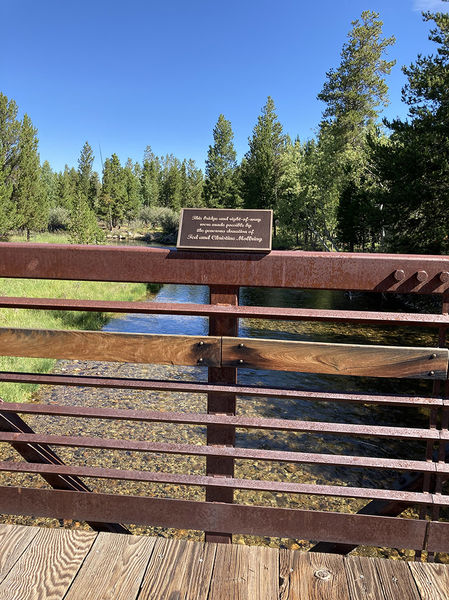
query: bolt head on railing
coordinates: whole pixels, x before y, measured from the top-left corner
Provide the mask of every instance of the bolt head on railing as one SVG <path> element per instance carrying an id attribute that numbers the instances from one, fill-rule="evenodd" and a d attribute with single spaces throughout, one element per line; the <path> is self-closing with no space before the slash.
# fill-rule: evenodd
<path id="1" fill-rule="evenodd" d="M 402 281 L 405 277 L 405 272 L 401 269 L 397 269 L 394 273 L 393 275 L 395 280 L 398 281 Z"/>
<path id="2" fill-rule="evenodd" d="M 439 274 L 439 278 L 442 283 L 445 283 L 449 281 L 449 272 L 445 271 L 444 271 Z"/>
<path id="3" fill-rule="evenodd" d="M 428 280 L 428 275 L 426 271 L 419 271 L 416 273 L 416 277 L 418 281 L 422 283 Z"/>

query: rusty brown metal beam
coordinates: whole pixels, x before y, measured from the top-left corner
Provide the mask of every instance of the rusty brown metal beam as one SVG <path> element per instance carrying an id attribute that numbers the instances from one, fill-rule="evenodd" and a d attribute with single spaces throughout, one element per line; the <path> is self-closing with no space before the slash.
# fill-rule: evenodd
<path id="1" fill-rule="evenodd" d="M 3 243 L 0 248 L 0 277 L 38 278 L 55 279 L 197 284 L 201 285 L 253 286 L 353 290 L 406 293 L 441 294 L 449 289 L 449 256 L 437 256 L 306 252 L 296 251 L 273 251 L 266 255 L 238 253 L 189 252 L 155 248 L 65 245 Z"/>
<path id="2" fill-rule="evenodd" d="M 310 309 L 278 307 L 241 306 L 202 304 L 108 301 L 92 300 L 41 298 L 9 297 L 0 297 L 0 308 L 18 308 L 44 310 L 63 310 L 101 312 L 200 316 L 206 317 L 215 316 L 278 320 L 296 320 L 316 322 L 333 322 L 347 324 L 365 324 L 385 326 L 439 327 L 449 327 L 449 316 L 442 314 L 408 313 Z"/>
<path id="3" fill-rule="evenodd" d="M 167 380 L 150 380 L 69 375 L 29 373 L 19 372 L 0 372 L 0 381 L 15 383 L 23 383 L 45 385 L 53 385 L 76 386 L 122 389 L 201 393 L 216 392 L 237 394 L 241 396 L 271 397 L 297 399 L 317 401 L 342 402 L 387 405 L 424 407 L 443 406 L 443 398 L 439 397 L 408 396 L 398 395 L 380 395 L 360 393 L 356 394 L 321 392 L 313 390 L 299 390 L 280 388 L 269 388 L 253 387 L 231 384 L 231 385 L 211 383 L 193 382 L 183 382 Z"/>
<path id="4" fill-rule="evenodd" d="M 79 467 L 75 466 L 21 463 L 14 463 L 7 461 L 0 461 L 0 471 L 15 473 L 36 473 L 42 475 L 57 475 L 132 481 L 137 481 L 188 486 L 234 489 L 238 489 L 279 493 L 298 494 L 352 498 L 385 500 L 410 504 L 441 505 L 448 505 L 449 499 L 437 495 L 388 489 L 364 488 L 330 485 L 305 484 L 275 481 L 251 480 L 236 478 L 222 478 L 222 481 L 213 476 L 187 475 L 159 472 L 126 470 L 94 467 Z"/>
<path id="5" fill-rule="evenodd" d="M 109 521 L 119 520 L 128 523 L 184 529 L 216 531 L 222 523 L 230 533 L 235 533 L 305 539 L 321 538 L 326 542 L 345 543 L 349 538 L 356 544 L 414 549 L 423 547 L 427 529 L 427 522 L 419 520 L 326 512 L 241 505 L 226 503 L 197 502 L 191 501 L 65 491 L 8 487 L 0 487 L 0 512 L 10 514 L 28 514 L 90 521 L 94 520 Z M 449 544 L 446 537 L 435 542 L 444 550 Z"/>
<path id="6" fill-rule="evenodd" d="M 261 460 L 300 463 L 306 462 L 333 465 L 338 464 L 348 466 L 362 466 L 370 464 L 372 468 L 381 467 L 384 461 L 393 461 L 389 465 L 395 464 L 397 469 L 401 469 L 402 460 L 365 457 L 356 457 L 344 455 L 318 454 L 287 451 L 269 450 L 246 448 L 235 448 L 230 446 L 185 444 L 116 439 L 81 436 L 62 436 L 56 435 L 0 432 L 0 442 L 15 443 L 33 443 L 54 445 L 142 452 L 218 457 L 226 459 L 232 459 Z M 438 440 L 438 432 L 423 430 L 419 430 L 423 432 L 421 439 L 425 440 L 433 436 Z M 396 437 L 406 439 L 418 439 L 409 432 L 410 436 L 397 434 Z M 415 466 L 422 465 L 424 461 L 416 461 Z M 385 436 L 389 438 L 392 437 L 384 432 Z M 440 468 L 445 469 L 445 465 Z"/>
<path id="7" fill-rule="evenodd" d="M 215 426 L 219 429 L 224 430 L 228 428 L 265 429 L 337 435 L 345 435 L 366 436 L 438 441 L 441 434 L 437 431 L 415 428 L 375 426 L 370 425 L 284 419 L 239 416 L 222 413 L 196 413 L 126 409 L 104 408 L 26 403 L 9 403 L 2 406 L 3 413 L 16 413 L 40 415 L 68 416 L 72 417 L 126 420 L 146 422 L 156 422 L 173 423 L 208 426 Z M 448 435 L 443 431 L 444 436 Z"/>

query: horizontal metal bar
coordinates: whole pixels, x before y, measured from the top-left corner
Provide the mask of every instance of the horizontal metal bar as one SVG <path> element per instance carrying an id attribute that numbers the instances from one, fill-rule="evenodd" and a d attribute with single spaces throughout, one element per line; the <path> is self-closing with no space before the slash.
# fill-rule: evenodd
<path id="1" fill-rule="evenodd" d="M 357 394 L 318 392 L 314 390 L 297 390 L 281 388 L 265 388 L 236 385 L 227 385 L 198 382 L 183 382 L 167 380 L 155 380 L 67 375 L 0 371 L 0 381 L 12 383 L 22 383 L 46 385 L 52 385 L 75 386 L 156 391 L 162 391 L 196 393 L 207 393 L 211 392 L 226 393 L 232 393 L 242 396 L 271 397 L 333 402 L 342 402 L 371 404 L 425 407 L 439 407 L 443 405 L 444 399 L 440 397 L 424 397 L 416 396 Z"/>
<path id="2" fill-rule="evenodd" d="M 71 475 L 82 477 L 145 482 L 191 486 L 212 487 L 238 489 L 279 493 L 285 493 L 340 497 L 385 500 L 429 505 L 433 503 L 433 498 L 432 494 L 383 489 L 349 487 L 345 486 L 305 484 L 275 481 L 252 480 L 229 477 L 219 478 L 213 476 L 187 475 L 159 472 L 126 470 L 90 467 L 56 466 L 27 463 L 14 463 L 6 461 L 0 461 L 0 471 L 5 472 Z"/>
<path id="3" fill-rule="evenodd" d="M 257 286 L 297 288 L 337 289 L 408 293 L 441 294 L 448 290 L 449 256 L 437 256 L 306 252 L 290 251 L 273 251 L 269 254 L 180 251 L 158 248 L 4 243 L 0 246 L 0 277 L 139 282 L 180 283 L 204 285 Z"/>
<path id="4" fill-rule="evenodd" d="M 141 441 L 80 436 L 65 436 L 0 432 L 0 442 L 17 443 L 35 443 L 63 446 L 104 449 L 156 453 L 201 456 L 216 456 L 250 460 L 261 460 L 285 462 L 346 466 L 351 467 L 385 468 L 399 470 L 409 470 L 410 468 L 427 471 L 428 467 L 423 465 L 423 461 L 405 461 L 394 459 L 377 458 L 340 455 L 307 453 L 299 452 L 226 447 L 228 446 L 214 446 Z M 429 439 L 439 439 L 434 437 L 435 432 L 437 437 L 439 432 L 429 431 Z"/>
<path id="5" fill-rule="evenodd" d="M 449 326 L 449 316 L 444 314 L 402 313 L 363 311 L 308 309 L 280 307 L 238 306 L 225 306 L 201 304 L 109 301 L 70 299 L 8 297 L 0 297 L 0 308 L 19 308 L 49 310 L 61 310 L 126 313 L 202 316 L 206 317 L 215 316 L 233 316 L 239 318 L 246 318 L 280 320 L 292 320 L 362 324 L 370 324 L 386 326 L 417 326 L 434 327 Z"/>
<path id="6" fill-rule="evenodd" d="M 437 522 L 433 521 L 428 523 L 427 550 L 430 552 L 449 552 L 449 523 L 445 522 Z"/>
<path id="7" fill-rule="evenodd" d="M 0 488 L 0 514 L 15 514 L 94 521 L 118 522 L 196 530 L 222 531 L 225 526 L 227 532 L 244 534 L 320 540 L 341 543 L 348 543 L 387 547 L 395 547 L 419 549 L 424 547 L 427 522 L 420 520 L 303 510 L 181 500 L 100 494 L 41 489 L 19 488 L 6 486 Z"/>
<path id="8" fill-rule="evenodd" d="M 27 403 L 3 403 L 0 408 L 0 413 L 18 413 L 39 415 L 52 415 L 85 418 L 111 419 L 185 424 L 206 426 L 211 425 L 218 425 L 249 429 L 265 429 L 326 434 L 383 437 L 404 439 L 439 440 L 439 430 L 397 427 L 373 426 L 368 425 L 285 419 L 262 418 L 230 415 L 160 411 L 69 406 Z M 419 464 L 416 460 L 415 468 Z"/>

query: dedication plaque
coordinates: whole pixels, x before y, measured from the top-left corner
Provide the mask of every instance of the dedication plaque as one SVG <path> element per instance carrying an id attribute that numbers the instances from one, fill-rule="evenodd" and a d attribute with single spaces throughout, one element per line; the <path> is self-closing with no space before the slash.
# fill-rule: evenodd
<path id="1" fill-rule="evenodd" d="M 231 209 L 218 209 L 184 208 L 181 213 L 177 244 L 177 248 L 185 250 L 234 251 L 270 252 L 272 244 L 272 228 L 273 210 Z"/>

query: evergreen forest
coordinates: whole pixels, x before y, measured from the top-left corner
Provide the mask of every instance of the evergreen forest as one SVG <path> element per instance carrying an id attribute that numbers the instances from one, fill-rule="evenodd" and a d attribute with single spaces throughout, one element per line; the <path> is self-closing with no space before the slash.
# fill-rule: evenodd
<path id="1" fill-rule="evenodd" d="M 401 67 L 407 79 L 401 95 L 408 112 L 407 118 L 388 121 L 379 117 L 389 100 L 386 79 L 396 61 L 386 58 L 394 55 L 394 37 L 384 37 L 380 15 L 366 10 L 353 22 L 336 66 L 328 71 L 317 99 L 323 104 L 322 118 L 312 139 L 293 139 L 285 134 L 272 97 L 267 98 L 255 123 L 245 156 L 238 162 L 231 122 L 221 113 L 211 134 L 204 172 L 192 159 L 155 155 L 148 144 L 141 163 L 128 159 L 123 165 L 115 153 L 102 162 L 102 173 L 94 172 L 94 152 L 87 140 L 81 149 L 78 162 L 58 173 L 39 155 L 38 132 L 27 113 L 19 120 L 19 108 L 14 100 L 0 93 L 0 238 L 7 240 L 13 232 L 24 231 L 28 240 L 38 231 L 66 231 L 74 243 L 102 243 L 110 231 L 136 226 L 172 234 L 176 229 L 181 207 L 265 208 L 274 210 L 274 247 L 343 251 L 365 251 L 449 254 L 449 13 L 423 13 L 423 19 L 431 25 L 429 37 L 435 49 L 430 56 L 419 55 L 411 65 Z"/>

